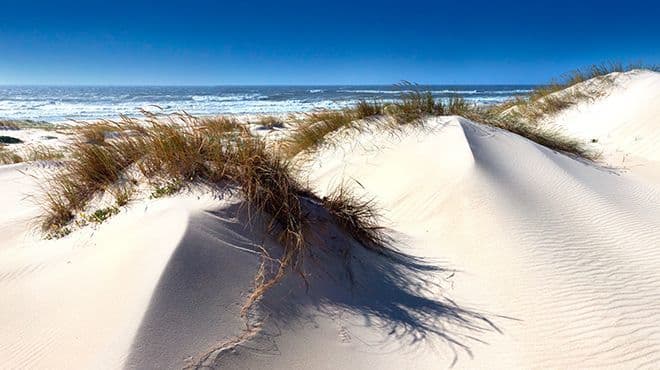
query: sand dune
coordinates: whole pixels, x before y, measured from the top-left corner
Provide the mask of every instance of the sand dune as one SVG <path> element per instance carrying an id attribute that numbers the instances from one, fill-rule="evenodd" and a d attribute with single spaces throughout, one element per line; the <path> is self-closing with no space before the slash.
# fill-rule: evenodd
<path id="1" fill-rule="evenodd" d="M 396 230 L 410 238 L 409 244 L 416 254 L 446 260 L 445 265 L 459 270 L 452 280 L 450 295 L 468 306 L 516 319 L 498 321 L 503 338 L 488 336 L 488 345 L 474 344 L 474 359 L 457 363 L 468 368 L 496 363 L 504 367 L 597 367 L 649 365 L 658 362 L 658 333 L 660 276 L 657 272 L 660 240 L 657 224 L 660 214 L 660 194 L 653 188 L 602 168 L 580 162 L 549 150 L 512 134 L 474 124 L 463 119 L 437 120 L 436 133 L 429 135 L 414 135 L 399 139 L 365 137 L 353 147 L 339 149 L 345 156 L 335 153 L 324 156 L 314 170 L 319 188 L 324 189 L 342 178 L 356 180 L 385 207 Z M 385 144 L 391 148 L 375 152 L 369 146 Z M 433 367 L 428 357 L 416 366 Z"/>
<path id="2" fill-rule="evenodd" d="M 195 190 L 172 198 L 138 201 L 100 226 L 83 228 L 59 240 L 44 240 L 33 232 L 29 221 L 40 212 L 28 195 L 37 193 L 41 164 L 0 166 L 0 185 L 4 209 L 0 216 L 0 278 L 1 368 L 181 368 L 200 364 L 225 368 L 433 368 L 655 368 L 660 361 L 660 188 L 647 177 L 568 157 L 511 133 L 477 124 L 459 117 L 431 118 L 427 130 L 410 129 L 397 135 L 366 131 L 320 152 L 304 170 L 321 196 L 342 182 L 379 203 L 401 255 L 386 256 L 351 247 L 354 242 L 328 221 L 317 231 L 314 255 L 306 261 L 307 283 L 294 273 L 265 295 L 244 319 L 239 314 L 259 266 L 259 246 L 277 254 L 277 246 L 257 224 L 249 224 L 239 198 L 227 195 L 221 198 Z M 611 131 L 587 131 L 596 112 L 634 99 L 628 95 L 657 90 L 657 76 L 641 74 L 602 98 L 576 106 L 554 121 L 567 127 L 585 121 L 584 138 L 598 135 L 604 148 L 627 151 L 651 164 L 658 156 L 643 140 L 625 141 L 629 133 L 639 132 L 646 141 L 658 136 L 657 107 L 638 101 L 630 118 L 623 107 L 611 112 Z"/>
<path id="3" fill-rule="evenodd" d="M 660 137 L 660 73 L 643 70 L 635 70 L 624 73 L 614 73 L 610 75 L 613 86 L 600 89 L 605 95 L 595 99 L 584 101 L 560 113 L 548 120 L 548 124 L 556 125 L 573 137 L 577 137 L 589 142 L 597 150 L 603 153 L 603 160 L 609 165 L 630 170 L 634 174 L 660 184 L 660 153 L 657 149 Z"/>

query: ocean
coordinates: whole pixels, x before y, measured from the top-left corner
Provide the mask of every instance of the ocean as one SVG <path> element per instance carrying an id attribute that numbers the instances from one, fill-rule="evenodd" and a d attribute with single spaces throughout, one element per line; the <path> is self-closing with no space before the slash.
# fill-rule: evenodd
<path id="1" fill-rule="evenodd" d="M 316 108 L 342 108 L 361 99 L 387 102 L 396 99 L 404 88 L 396 86 L 219 86 L 215 87 L 191 86 L 131 86 L 0 86 L 0 119 L 12 119 L 57 122 L 72 120 L 115 119 L 119 114 L 138 115 L 138 109 L 156 105 L 165 112 L 185 111 L 195 115 L 209 115 L 228 114 L 243 115 L 266 114 L 281 114 L 310 111 Z M 438 99 L 446 99 L 453 96 L 460 96 L 478 104 L 491 104 L 503 101 L 512 97 L 528 93 L 534 87 L 527 85 L 426 85 L 417 87 L 430 92 Z"/>

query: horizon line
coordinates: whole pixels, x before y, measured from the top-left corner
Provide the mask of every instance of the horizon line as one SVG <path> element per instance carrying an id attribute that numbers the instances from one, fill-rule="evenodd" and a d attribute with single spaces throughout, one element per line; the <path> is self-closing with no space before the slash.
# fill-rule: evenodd
<path id="1" fill-rule="evenodd" d="M 368 83 L 358 84 L 207 84 L 116 84 L 39 84 L 0 84 L 0 88 L 3 87 L 334 87 L 357 86 L 367 86 L 390 87 L 396 86 L 400 83 L 384 84 L 372 84 Z M 498 83 L 496 84 L 490 83 L 414 83 L 413 86 L 503 86 L 539 86 L 548 85 L 548 83 Z"/>

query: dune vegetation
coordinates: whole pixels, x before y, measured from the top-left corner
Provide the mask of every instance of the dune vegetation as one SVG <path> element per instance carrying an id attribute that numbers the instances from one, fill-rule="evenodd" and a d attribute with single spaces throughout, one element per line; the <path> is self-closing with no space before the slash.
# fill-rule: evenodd
<path id="1" fill-rule="evenodd" d="M 331 141 L 331 133 L 344 129 L 354 129 L 359 132 L 360 130 L 375 126 L 380 129 L 393 130 L 412 125 L 420 127 L 424 125 L 425 119 L 432 116 L 445 115 L 461 115 L 468 111 L 471 107 L 463 98 L 459 97 L 452 98 L 445 102 L 434 99 L 431 93 L 417 89 L 417 85 L 409 84 L 404 84 L 407 90 L 402 92 L 397 102 L 383 103 L 376 101 L 359 101 L 353 106 L 338 110 L 320 110 L 309 113 L 302 119 L 298 121 L 291 134 L 286 137 L 281 144 L 284 154 L 291 158 L 302 152 L 312 151 Z"/>
<path id="2" fill-rule="evenodd" d="M 25 162 L 48 160 L 56 160 L 64 158 L 64 151 L 44 145 L 33 145 L 22 148 L 20 151 L 15 150 L 11 150 L 3 146 L 0 146 L 0 164 L 11 164 Z"/>
<path id="3" fill-rule="evenodd" d="M 651 65 L 637 64 L 625 65 L 621 63 L 604 63 L 593 65 L 587 68 L 574 70 L 565 74 L 545 85 L 536 88 L 526 96 L 514 99 L 492 107 L 492 111 L 507 116 L 511 119 L 524 120 L 530 122 L 537 122 L 550 115 L 555 114 L 582 101 L 598 97 L 611 86 L 615 78 L 615 72 L 622 73 L 634 70 L 644 70 L 659 71 L 660 67 Z M 588 81 L 595 86 L 578 89 L 572 88 L 576 85 Z"/>
<path id="4" fill-rule="evenodd" d="M 537 120 L 530 120 L 520 115 L 502 114 L 500 106 L 484 107 L 471 104 L 461 97 L 453 97 L 444 102 L 434 100 L 430 93 L 417 91 L 403 93 L 399 102 L 382 105 L 375 103 L 360 102 L 354 107 L 336 111 L 324 111 L 311 114 L 296 126 L 293 131 L 281 144 L 287 157 L 293 157 L 303 152 L 312 151 L 326 143 L 331 143 L 332 133 L 343 129 L 352 128 L 358 131 L 370 127 L 377 126 L 382 129 L 395 130 L 411 125 L 423 126 L 427 117 L 442 115 L 458 115 L 480 123 L 513 132 L 552 149 L 590 159 L 596 159 L 597 155 L 589 150 L 584 144 L 563 134 L 559 129 L 544 126 Z M 358 107 L 373 104 L 379 109 L 377 114 L 363 115 Z"/>
<path id="5" fill-rule="evenodd" d="M 338 110 L 316 110 L 286 121 L 293 128 L 275 139 L 254 133 L 251 129 L 284 127 L 283 119 L 269 116 L 258 118 L 256 128 L 231 117 L 195 117 L 183 112 L 169 115 L 143 111 L 141 119 L 122 116 L 119 120 L 80 124 L 71 129 L 77 139 L 65 153 L 39 147 L 23 158 L 0 146 L 0 161 L 7 162 L 44 159 L 62 159 L 44 182 L 41 203 L 43 210 L 39 223 L 46 238 L 60 238 L 87 224 L 100 224 L 119 214 L 135 198 L 145 201 L 171 196 L 187 189 L 237 195 L 250 214 L 250 222 L 258 222 L 282 248 L 275 253 L 261 248 L 261 265 L 254 279 L 254 288 L 243 303 L 242 316 L 247 317 L 249 309 L 269 290 L 293 272 L 305 279 L 307 266 L 303 263 L 323 242 L 318 239 L 318 230 L 340 229 L 361 248 L 390 257 L 397 255 L 394 241 L 381 223 L 380 211 L 373 200 L 356 195 L 350 187 L 343 184 L 323 197 L 316 195 L 312 188 L 299 178 L 299 155 L 312 152 L 339 139 L 341 130 L 352 134 L 368 130 L 384 130 L 395 133 L 407 128 L 425 129 L 429 117 L 447 115 L 461 116 L 472 121 L 514 133 L 554 150 L 588 159 L 597 157 L 584 143 L 543 124 L 542 118 L 569 106 L 555 102 L 538 105 L 536 101 L 554 96 L 544 90 L 535 91 L 527 98 L 492 106 L 477 106 L 458 96 L 440 101 L 414 84 L 403 84 L 400 98 L 392 102 L 360 101 L 353 106 Z M 526 115 L 512 112 L 511 108 L 525 109 L 532 104 L 544 114 Z M 98 201 L 110 198 L 112 203 Z"/>
<path id="6" fill-rule="evenodd" d="M 624 65 L 619 63 L 608 63 L 573 71 L 550 83 L 536 88 L 526 96 L 489 106 L 479 106 L 468 102 L 460 96 L 452 97 L 443 101 L 435 99 L 430 92 L 421 90 L 417 85 L 406 82 L 398 85 L 402 91 L 397 101 L 388 103 L 359 101 L 355 106 L 336 111 L 325 110 L 309 114 L 299 122 L 283 144 L 284 151 L 290 158 L 302 152 L 313 150 L 331 141 L 330 134 L 344 128 L 365 128 L 365 124 L 380 124 L 380 128 L 395 129 L 412 124 L 423 125 L 426 118 L 430 116 L 447 115 L 458 115 L 480 123 L 510 131 L 554 150 L 591 160 L 598 159 L 598 153 L 592 151 L 581 141 L 567 136 L 558 129 L 543 124 L 543 118 L 556 114 L 583 100 L 596 97 L 604 91 L 614 80 L 613 72 L 625 72 L 637 69 L 659 71 L 658 67 L 639 64 Z M 583 89 L 570 89 L 575 85 L 590 80 L 596 85 L 594 91 L 583 91 Z"/>
<path id="7" fill-rule="evenodd" d="M 293 122 L 294 128 L 281 140 L 269 140 L 257 137 L 235 119 L 226 117 L 198 118 L 186 114 L 162 115 L 145 111 L 143 120 L 124 116 L 118 121 L 105 121 L 80 125 L 77 129 L 80 139 L 71 148 L 62 166 L 48 181 L 44 207 L 45 211 L 41 224 L 47 234 L 64 227 L 73 220 L 76 213 L 85 209 L 92 198 L 100 192 L 109 191 L 115 195 L 118 204 L 127 204 L 133 184 L 142 180 L 152 185 L 152 198 L 172 195 L 191 182 L 238 187 L 246 199 L 257 205 L 284 226 L 287 243 L 295 250 L 302 248 L 294 242 L 304 232 L 304 217 L 300 210 L 299 196 L 311 196 L 311 191 L 297 182 L 293 173 L 291 159 L 304 152 L 309 152 L 331 142 L 335 132 L 347 129 L 374 129 L 395 130 L 412 125 L 424 126 L 427 117 L 442 115 L 459 115 L 476 122 L 510 131 L 552 149 L 588 159 L 594 159 L 598 156 L 588 149 L 585 143 L 567 136 L 555 128 L 543 125 L 540 117 L 557 112 L 571 105 L 562 97 L 554 98 L 555 94 L 586 80 L 603 77 L 609 79 L 608 74 L 614 71 L 626 71 L 640 66 L 606 65 L 573 72 L 563 80 L 534 90 L 528 97 L 490 106 L 479 106 L 469 103 L 459 96 L 444 100 L 435 100 L 430 92 L 419 89 L 417 85 L 406 83 L 399 85 L 402 89 L 399 99 L 393 102 L 359 101 L 354 106 L 338 110 L 318 110 L 307 113 Z M 61 158 L 62 154 L 40 147 L 28 160 Z M 263 127 L 277 127 L 283 120 L 265 115 L 256 122 Z M 14 163 L 25 159 L 3 148 L 0 159 L 4 163 Z M 343 195 L 327 209 L 342 210 L 336 203 L 342 201 L 350 202 L 348 192 L 339 192 Z M 340 223 L 354 227 L 362 224 L 345 218 Z M 529 115 L 519 113 L 531 111 L 530 105 L 539 112 Z"/>
<path id="8" fill-rule="evenodd" d="M 270 115 L 261 116 L 253 122 L 254 121 L 249 122 L 256 124 L 261 127 L 260 128 L 264 129 L 268 129 L 270 130 L 278 128 L 284 128 L 284 120 L 280 118 Z"/>
<path id="9" fill-rule="evenodd" d="M 383 231 L 378 225 L 378 214 L 372 202 L 364 201 L 347 191 L 337 191 L 330 197 L 321 199 L 297 179 L 289 161 L 272 148 L 266 140 L 255 135 L 231 117 L 198 118 L 185 114 L 165 115 L 143 112 L 145 116 L 141 120 L 125 118 L 116 122 L 105 122 L 113 131 L 113 137 L 100 140 L 102 135 L 91 135 L 99 140 L 91 140 L 88 133 L 102 130 L 98 125 L 84 130 L 85 134 L 71 148 L 66 160 L 44 185 L 42 229 L 49 237 L 61 237 L 71 232 L 72 225 L 89 222 L 100 223 L 118 213 L 120 207 L 127 204 L 135 193 L 135 184 L 148 182 L 153 189 L 150 198 L 158 198 L 174 194 L 187 186 L 198 185 L 211 191 L 223 191 L 230 189 L 241 195 L 249 209 L 265 216 L 267 229 L 282 246 L 284 252 L 278 262 L 279 268 L 272 276 L 262 276 L 257 287 L 246 303 L 247 308 L 265 291 L 284 277 L 288 271 L 301 269 L 301 261 L 311 243 L 307 236 L 318 220 L 315 215 L 324 212 L 365 248 L 383 253 L 391 250 Z M 94 196 L 101 193 L 111 194 L 115 199 L 115 205 L 89 211 Z"/>
<path id="10" fill-rule="evenodd" d="M 25 120 L 14 120 L 0 119 L 0 130 L 14 130 L 34 128 L 34 129 L 51 130 L 61 128 L 64 126 L 50 123 L 45 121 Z"/>
<path id="11" fill-rule="evenodd" d="M 80 138 L 71 148 L 63 167 L 48 180 L 42 229 L 49 234 L 62 228 L 74 218 L 75 213 L 83 210 L 95 194 L 114 188 L 119 184 L 124 188 L 138 177 L 152 184 L 154 198 L 172 194 L 188 183 L 195 182 L 210 184 L 230 183 L 242 189 L 246 198 L 277 218 L 283 206 L 289 215 L 298 208 L 288 200 L 310 192 L 295 181 L 288 160 L 303 152 L 311 151 L 328 142 L 335 132 L 350 128 L 358 130 L 373 126 L 390 131 L 411 125 L 423 126 L 427 117 L 441 115 L 459 115 L 474 121 L 513 132 L 552 149 L 591 159 L 596 157 L 580 141 L 567 137 L 556 129 L 544 126 L 539 121 L 540 114 L 532 116 L 511 113 L 511 108 L 530 106 L 542 98 L 547 102 L 540 106 L 543 114 L 551 114 L 569 105 L 547 99 L 552 92 L 567 86 L 625 68 L 615 67 L 595 67 L 585 72 L 575 72 L 563 83 L 537 89 L 526 98 L 487 107 L 474 105 L 457 96 L 444 101 L 435 99 L 430 92 L 420 90 L 417 85 L 406 83 L 400 85 L 403 91 L 396 102 L 360 101 L 353 106 L 339 110 L 317 110 L 306 114 L 295 122 L 295 126 L 283 140 L 273 143 L 255 136 L 235 119 L 226 117 L 198 118 L 185 114 L 165 116 L 144 111 L 142 120 L 122 116 L 120 120 L 83 124 L 76 128 Z M 62 154 L 44 147 L 38 147 L 26 158 L 2 148 L 0 159 L 4 163 L 15 163 L 19 161 L 62 158 Z M 302 215 L 289 219 L 279 219 L 291 235 L 301 233 Z M 257 123 L 265 127 L 277 127 L 281 120 L 270 116 L 260 117 Z M 277 194 L 263 195 L 267 192 L 283 186 Z M 125 189 L 120 196 L 126 198 L 130 192 Z M 127 204 L 127 198 L 117 202 Z"/>
<path id="12" fill-rule="evenodd" d="M 24 161 L 23 157 L 1 145 L 0 146 L 0 164 L 10 164 L 19 163 Z"/>

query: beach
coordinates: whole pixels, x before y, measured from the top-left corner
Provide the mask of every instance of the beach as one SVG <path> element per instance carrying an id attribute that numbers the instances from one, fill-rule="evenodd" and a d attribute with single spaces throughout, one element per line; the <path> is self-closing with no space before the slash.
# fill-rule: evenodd
<path id="1" fill-rule="evenodd" d="M 544 101 L 579 96 L 569 104 L 538 119 L 544 131 L 504 124 L 476 108 L 461 108 L 464 101 L 448 100 L 441 114 L 427 114 L 391 129 L 390 117 L 403 117 L 404 105 L 364 107 L 378 111 L 360 116 L 360 125 L 346 124 L 304 150 L 294 152 L 283 143 L 297 131 L 331 121 L 290 122 L 278 114 L 276 122 L 239 121 L 240 129 L 217 127 L 234 121 L 212 121 L 216 130 L 231 130 L 232 144 L 252 145 L 253 136 L 259 138 L 257 149 L 275 153 L 283 146 L 287 160 L 265 156 L 295 174 L 295 204 L 302 209 L 286 208 L 290 214 L 303 214 L 305 245 L 290 263 L 292 238 L 277 234 L 284 228 L 267 208 L 252 207 L 263 199 L 247 190 L 246 167 L 229 168 L 221 181 L 238 183 L 220 191 L 207 181 L 187 181 L 195 176 L 212 179 L 203 160 L 172 190 L 159 183 L 156 189 L 136 158 L 120 170 L 139 172 L 130 200 L 119 206 L 106 188 L 91 194 L 84 205 L 48 234 L 40 226 L 49 179 L 67 168 L 68 148 L 111 148 L 114 143 L 141 137 L 137 125 L 129 135 L 105 127 L 99 143 L 83 142 L 79 127 L 3 126 L 0 135 L 22 140 L 2 147 L 29 159 L 29 148 L 44 146 L 62 153 L 62 157 L 0 165 L 0 191 L 4 211 L 0 213 L 0 327 L 0 368 L 124 368 L 128 369 L 199 368 L 335 369 L 340 368 L 419 369 L 534 368 L 656 368 L 660 362 L 660 168 L 660 72 L 634 69 L 589 79 L 543 96 Z M 379 226 L 341 215 L 370 207 L 378 209 Z M 530 92 L 532 87 L 508 86 L 505 100 Z M 502 113 L 536 109 L 532 100 L 528 107 L 513 104 Z M 184 155 L 170 162 L 143 165 L 161 168 L 190 159 Z M 341 108 L 372 95 L 355 95 L 333 108 Z M 356 201 L 344 204 L 336 189 L 345 189 Z M 212 135 L 192 135 L 202 147 Z M 232 159 L 243 152 L 218 151 Z M 554 148 L 547 137 L 565 140 Z M 279 266 L 293 266 L 279 277 Z"/>

